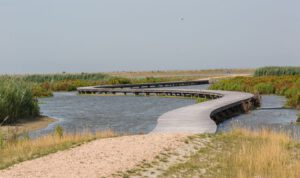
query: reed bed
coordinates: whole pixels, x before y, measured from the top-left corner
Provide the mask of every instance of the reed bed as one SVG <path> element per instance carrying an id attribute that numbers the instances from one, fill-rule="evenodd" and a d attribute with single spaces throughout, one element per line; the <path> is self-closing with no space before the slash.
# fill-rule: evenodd
<path id="1" fill-rule="evenodd" d="M 300 67 L 279 67 L 271 66 L 269 67 L 264 67 L 256 69 L 255 73 L 254 71 L 254 76 L 274 76 L 291 75 L 300 75 Z"/>
<path id="2" fill-rule="evenodd" d="M 18 79 L 13 79 L 5 78 L 1 79 L 0 80 L 0 127 L 2 124 L 6 124 L 15 122 L 19 119 L 26 118 L 31 118 L 35 117 L 39 115 L 39 107 L 37 102 L 34 98 L 34 96 L 32 92 L 32 85 L 28 84 L 22 80 Z"/>
<path id="3" fill-rule="evenodd" d="M 62 74 L 42 74 L 24 75 L 19 77 L 21 77 L 26 81 L 34 82 L 39 83 L 48 82 L 52 82 L 68 80 L 93 80 L 91 81 L 99 80 L 103 80 L 107 77 L 109 77 L 105 74 L 101 73 L 81 73 L 75 74 L 77 73 L 71 74 L 64 73 Z"/>

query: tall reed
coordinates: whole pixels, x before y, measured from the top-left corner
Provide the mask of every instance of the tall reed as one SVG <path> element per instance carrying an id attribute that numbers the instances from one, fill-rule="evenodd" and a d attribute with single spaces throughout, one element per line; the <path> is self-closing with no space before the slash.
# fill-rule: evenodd
<path id="1" fill-rule="evenodd" d="M 27 83 L 20 79 L 3 78 L 1 79 L 0 80 L 0 124 L 16 122 L 18 119 L 35 117 L 39 115 L 39 108 L 38 104 L 33 95 L 31 85 Z"/>
<path id="2" fill-rule="evenodd" d="M 20 76 L 26 81 L 41 83 L 46 82 L 51 82 L 67 80 L 91 80 L 93 81 L 98 80 L 102 80 L 107 77 L 109 77 L 105 74 L 101 73 L 78 73 L 70 74 L 65 73 L 61 74 L 38 74 L 28 75 Z"/>
<path id="3" fill-rule="evenodd" d="M 257 76 L 274 76 L 291 75 L 299 75 L 300 73 L 300 67 L 282 67 L 268 66 L 270 67 L 265 67 L 259 68 L 255 71 L 254 75 Z"/>

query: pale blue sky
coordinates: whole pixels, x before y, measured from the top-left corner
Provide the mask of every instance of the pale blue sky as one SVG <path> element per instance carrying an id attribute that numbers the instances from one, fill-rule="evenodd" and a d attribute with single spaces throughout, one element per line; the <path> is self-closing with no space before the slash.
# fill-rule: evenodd
<path id="1" fill-rule="evenodd" d="M 268 65 L 300 65 L 300 0 L 184 0 L 0 0 L 0 73 L 10 73 L 75 72 L 114 71 L 143 70 L 188 69 L 227 68 L 244 68 Z"/>

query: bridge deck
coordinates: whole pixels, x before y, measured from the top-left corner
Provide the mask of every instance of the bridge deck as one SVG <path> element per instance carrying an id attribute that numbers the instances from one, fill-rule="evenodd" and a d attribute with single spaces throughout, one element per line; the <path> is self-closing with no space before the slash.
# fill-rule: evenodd
<path id="1" fill-rule="evenodd" d="M 216 121 L 212 120 L 213 114 L 216 112 L 223 110 L 223 111 L 227 109 L 226 107 L 232 107 L 235 105 L 239 105 L 248 100 L 251 100 L 254 96 L 251 94 L 239 92 L 217 91 L 212 91 L 223 95 L 223 97 L 205 102 L 189 106 L 184 107 L 174 110 L 168 112 L 164 114 L 158 118 L 157 125 L 152 132 L 174 132 L 209 133 L 215 133 L 217 129 Z M 207 92 L 212 92 L 210 91 L 204 91 Z"/>
<path id="2" fill-rule="evenodd" d="M 145 84 L 141 85 L 119 85 L 112 87 L 107 86 L 85 87 L 78 88 L 78 93 L 89 94 L 115 94 L 120 93 L 127 94 L 129 93 L 137 95 L 143 94 L 145 95 L 149 95 L 153 94 L 158 95 L 183 96 L 194 97 L 202 97 L 214 99 L 206 102 L 184 107 L 168 112 L 159 117 L 155 129 L 151 132 L 181 132 L 204 133 L 215 133 L 217 128 L 217 124 L 233 116 L 246 112 L 256 106 L 259 101 L 253 94 L 240 92 L 218 91 L 207 90 L 189 89 L 149 89 L 153 84 Z M 156 84 L 157 86 L 184 85 L 194 85 L 194 82 L 186 83 L 179 82 L 181 83 L 167 83 L 166 85 L 160 84 Z M 145 85 L 148 89 L 142 89 Z"/>

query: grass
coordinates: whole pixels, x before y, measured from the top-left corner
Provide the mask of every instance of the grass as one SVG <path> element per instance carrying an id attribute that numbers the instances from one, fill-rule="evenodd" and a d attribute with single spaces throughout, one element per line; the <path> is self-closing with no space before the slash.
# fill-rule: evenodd
<path id="1" fill-rule="evenodd" d="M 300 108 L 300 75 L 292 75 L 290 76 L 273 76 L 251 77 L 237 77 L 228 79 L 224 79 L 212 85 L 209 89 L 236 91 L 241 91 L 254 93 L 265 94 L 275 94 L 285 96 L 288 100 L 287 105 L 294 108 Z"/>
<path id="2" fill-rule="evenodd" d="M 195 154 L 186 162 L 175 165 L 169 168 L 161 177 L 192 177 L 196 176 L 205 177 L 220 177 L 229 178 L 234 177 L 238 178 L 265 177 L 280 178 L 285 177 L 296 178 L 300 176 L 300 144 L 299 142 L 289 138 L 289 136 L 283 133 L 277 133 L 264 129 L 257 131 L 252 131 L 241 129 L 237 129 L 229 133 L 218 134 L 214 136 L 211 135 L 212 141 L 207 145 Z"/>
<path id="3" fill-rule="evenodd" d="M 147 71 L 127 72 L 114 72 L 106 73 L 111 76 L 130 78 L 130 79 L 135 78 L 148 78 L 146 77 L 155 78 L 162 78 L 179 77 L 183 78 L 187 77 L 191 79 L 196 79 L 208 77 L 213 76 L 219 76 L 235 74 L 253 74 L 255 70 L 253 69 L 211 69 L 207 70 L 175 70 L 165 71 L 161 70 L 155 71 Z"/>
<path id="4" fill-rule="evenodd" d="M 20 138 L 14 134 L 14 131 L 8 136 L 3 133 L 0 133 L 0 169 L 3 169 L 20 162 L 36 158 L 50 154 L 58 151 L 65 150 L 72 147 L 78 146 L 84 143 L 89 142 L 96 139 L 104 138 L 113 137 L 117 136 L 117 134 L 109 130 L 95 133 L 85 132 L 87 133 L 73 134 L 63 133 L 62 128 L 57 128 L 55 133 L 43 136 L 36 139 L 30 139 L 27 133 L 25 133 L 22 138 Z"/>
<path id="5" fill-rule="evenodd" d="M 256 70 L 254 74 L 256 76 L 274 76 L 291 75 L 300 75 L 300 67 L 281 67 L 272 66 L 268 67 L 263 67 Z"/>
<path id="6" fill-rule="evenodd" d="M 18 79 L 0 79 L 0 126 L 4 124 L 13 123 L 17 121 L 18 119 L 27 118 L 37 117 L 39 114 L 39 107 L 37 102 L 34 98 L 31 85 L 30 85 L 23 81 Z"/>
<path id="7" fill-rule="evenodd" d="M 102 80 L 109 76 L 105 75 L 107 74 L 99 73 L 64 73 L 60 74 L 42 74 L 24 75 L 19 76 L 22 77 L 25 81 L 32 82 L 40 83 L 49 82 L 63 81 L 70 80 L 88 80 L 93 81 Z"/>
<path id="8" fill-rule="evenodd" d="M 270 94 L 275 93 L 276 90 L 274 86 L 272 85 L 274 84 L 268 83 L 258 83 L 260 84 L 256 84 L 254 87 L 254 89 L 255 93 L 264 94 Z"/>
<path id="9" fill-rule="evenodd" d="M 39 97 L 50 97 L 53 95 L 52 92 L 59 91 L 75 91 L 78 87 L 100 85 L 130 84 L 151 83 L 181 81 L 193 80 L 206 77 L 215 76 L 235 74 L 246 74 L 253 73 L 254 69 L 214 69 L 212 70 L 201 70 L 179 71 L 163 71 L 129 72 L 96 73 L 65 73 L 65 72 L 58 74 L 42 74 L 20 75 L 4 75 L 0 76 L 0 79 L 18 79 L 24 81 L 32 86 L 32 91 L 34 96 Z"/>
<path id="10" fill-rule="evenodd" d="M 18 119 L 22 119 L 26 118 L 31 119 L 39 115 L 39 110 L 37 102 L 35 98 L 38 97 L 52 97 L 54 91 L 74 91 L 79 87 L 97 85 L 104 85 L 127 84 L 148 83 L 152 83 L 176 81 L 182 81 L 191 80 L 197 78 L 209 75 L 215 75 L 250 72 L 247 70 L 238 70 L 220 69 L 218 70 L 190 71 L 169 71 L 149 72 L 153 74 L 142 77 L 142 73 L 137 72 L 138 76 L 132 77 L 126 77 L 126 75 L 116 76 L 100 73 L 77 73 L 71 74 L 67 73 L 57 74 L 44 74 L 22 75 L 4 75 L 0 76 L 0 124 L 5 120 L 7 124 L 11 123 L 15 123 Z M 164 75 L 157 76 L 156 73 L 163 73 Z"/>
<path id="11" fill-rule="evenodd" d="M 205 102 L 210 100 L 206 98 L 196 98 L 196 102 L 197 104 L 200 103 Z"/>

